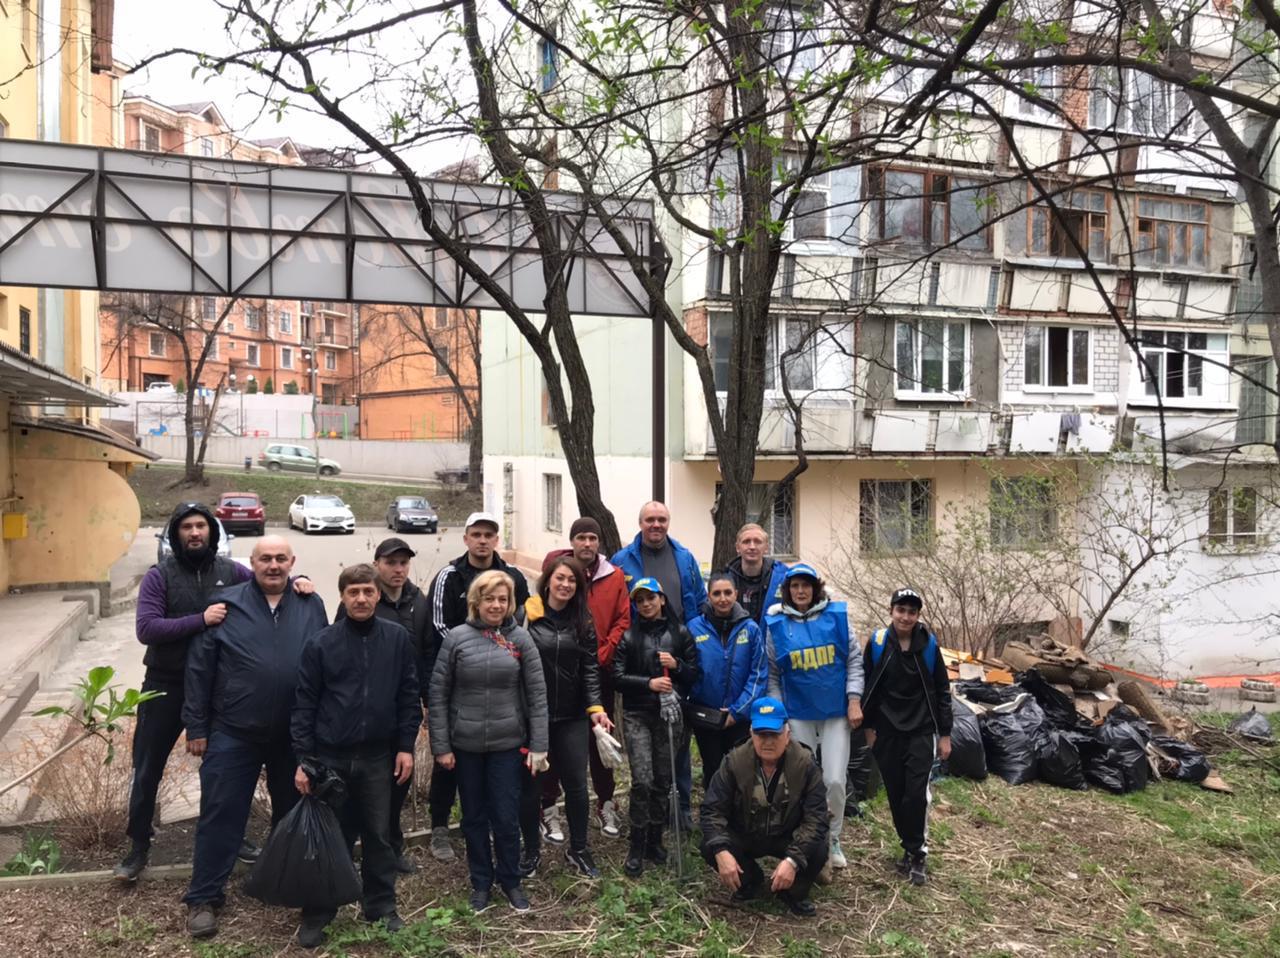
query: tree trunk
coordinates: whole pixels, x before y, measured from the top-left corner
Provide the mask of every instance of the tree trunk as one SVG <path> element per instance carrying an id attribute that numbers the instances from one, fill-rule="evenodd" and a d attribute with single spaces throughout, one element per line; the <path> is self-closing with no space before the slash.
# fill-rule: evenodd
<path id="1" fill-rule="evenodd" d="M 205 480 L 202 457 L 197 460 L 195 438 L 195 389 L 189 385 L 185 397 L 185 465 L 183 482 L 188 485 L 204 484 Z"/>
<path id="2" fill-rule="evenodd" d="M 467 488 L 469 492 L 480 492 L 482 485 L 483 455 L 483 428 L 481 419 L 477 417 L 471 424 L 469 438 L 469 470 Z"/>

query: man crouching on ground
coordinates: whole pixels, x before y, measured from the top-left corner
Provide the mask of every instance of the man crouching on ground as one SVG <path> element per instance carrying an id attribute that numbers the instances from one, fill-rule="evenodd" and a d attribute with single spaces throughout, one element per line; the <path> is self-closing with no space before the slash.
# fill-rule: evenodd
<path id="1" fill-rule="evenodd" d="M 309 759 L 336 772 L 346 784 L 347 798 L 338 815 L 350 851 L 358 836 L 362 844 L 362 911 L 366 922 L 382 922 L 392 933 L 405 927 L 395 908 L 396 855 L 390 843 L 391 785 L 407 783 L 413 771 L 413 750 L 422 717 L 411 635 L 401 626 L 374 615 L 380 596 L 376 569 L 369 564 L 358 564 L 344 569 L 339 578 L 340 600 L 346 615 L 314 637 L 303 649 L 291 726 L 293 747 L 300 760 Z M 297 942 L 310 949 L 323 943 L 326 928 L 337 912 L 333 909 L 304 909 Z M 304 795 L 310 792 L 310 780 L 300 764 L 295 775 L 295 786 Z"/>
<path id="2" fill-rule="evenodd" d="M 702 854 L 737 903 L 755 898 L 765 879 L 757 858 L 776 857 L 780 861 L 769 877 L 770 889 L 797 916 L 812 917 L 817 910 L 807 895 L 829 852 L 829 819 L 822 773 L 809 749 L 791 739 L 785 707 L 777 698 L 759 698 L 751 708 L 751 740 L 735 747 L 726 756 L 707 789 L 701 811 Z"/>

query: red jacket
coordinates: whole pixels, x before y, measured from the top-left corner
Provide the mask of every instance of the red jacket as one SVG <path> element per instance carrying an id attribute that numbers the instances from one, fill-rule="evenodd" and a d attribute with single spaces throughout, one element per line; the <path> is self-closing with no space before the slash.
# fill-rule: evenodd
<path id="1" fill-rule="evenodd" d="M 600 665 L 605 668 L 611 667 L 614 652 L 624 632 L 631 625 L 630 602 L 623 572 L 600 554 L 588 588 L 588 605 L 597 633 L 598 654 Z M 544 559 L 544 567 L 552 560 L 564 555 L 572 555 L 572 549 L 550 551 Z"/>

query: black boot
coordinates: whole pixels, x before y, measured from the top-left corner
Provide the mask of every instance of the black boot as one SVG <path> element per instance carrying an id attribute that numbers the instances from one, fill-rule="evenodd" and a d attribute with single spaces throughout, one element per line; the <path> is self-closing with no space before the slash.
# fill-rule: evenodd
<path id="1" fill-rule="evenodd" d="M 668 861 L 668 852 L 662 843 L 664 829 L 662 825 L 650 825 L 647 832 L 647 840 L 645 844 L 644 857 L 648 860 L 661 865 Z"/>
<path id="2" fill-rule="evenodd" d="M 638 877 L 642 874 L 644 867 L 644 857 L 646 846 L 646 838 L 644 830 L 637 828 L 633 826 L 631 830 L 629 848 L 624 864 L 624 872 L 631 877 Z"/>

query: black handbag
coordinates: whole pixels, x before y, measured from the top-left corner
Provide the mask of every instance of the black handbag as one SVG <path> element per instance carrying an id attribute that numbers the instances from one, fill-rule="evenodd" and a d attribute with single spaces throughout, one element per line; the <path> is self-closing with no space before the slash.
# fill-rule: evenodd
<path id="1" fill-rule="evenodd" d="M 687 724 L 694 732 L 720 733 L 725 727 L 729 713 L 717 707 L 691 702 L 685 702 L 685 709 Z M 732 669 L 736 652 L 736 645 L 730 644 L 730 657 L 727 664 L 724 691 L 721 698 L 726 697 L 732 677 Z"/>

